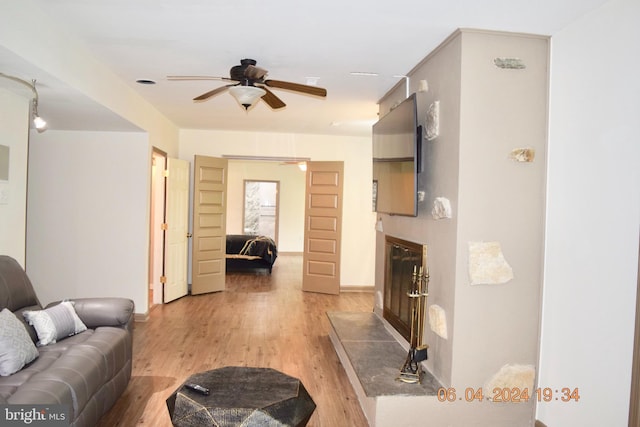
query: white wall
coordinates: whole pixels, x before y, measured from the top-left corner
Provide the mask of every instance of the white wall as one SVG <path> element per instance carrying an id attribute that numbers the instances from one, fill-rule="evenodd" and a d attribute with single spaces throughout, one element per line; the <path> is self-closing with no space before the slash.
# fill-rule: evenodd
<path id="1" fill-rule="evenodd" d="M 193 162 L 194 155 L 216 156 L 229 155 L 297 157 L 309 157 L 313 161 L 344 161 L 343 220 L 341 270 L 341 286 L 373 286 L 374 278 L 375 216 L 371 210 L 372 200 L 371 185 L 372 181 L 371 170 L 372 147 L 370 138 L 340 136 L 222 131 L 190 130 L 180 130 L 180 158 Z"/>
<path id="2" fill-rule="evenodd" d="M 147 101 L 138 94 L 119 77 L 101 63 L 83 43 L 70 36 L 68 29 L 53 21 L 30 0 L 5 0 L 0 18 L 0 38 L 4 47 L 44 71 L 40 73 L 43 77 L 38 79 L 39 84 L 45 86 L 52 77 L 56 78 L 85 95 L 92 100 L 103 105 L 121 117 L 149 133 L 150 143 L 160 148 L 172 156 L 176 156 L 178 141 L 178 128 Z"/>
<path id="3" fill-rule="evenodd" d="M 147 289 L 148 275 L 150 158 L 147 135 L 143 133 L 72 132 L 48 131 L 32 137 L 29 161 L 29 184 L 27 222 L 27 270 L 42 304 L 64 298 L 114 296 L 131 298 L 136 304 L 136 313 L 147 312 Z"/>
<path id="4" fill-rule="evenodd" d="M 547 219 L 543 314 L 538 387 L 579 388 L 581 398 L 578 403 L 555 401 L 538 403 L 537 418 L 550 426 L 627 426 L 637 280 L 638 242 L 640 223 L 640 140 L 640 81 L 637 76 L 640 65 L 640 3 L 636 0 L 613 0 L 554 35 L 552 39 Z"/>
<path id="5" fill-rule="evenodd" d="M 118 295 L 130 297 L 135 301 L 137 314 L 147 312 L 146 288 L 148 264 L 149 205 L 150 193 L 149 185 L 151 146 L 156 146 L 174 158 L 178 152 L 178 128 L 95 57 L 93 53 L 29 0 L 4 1 L 0 21 L 0 37 L 3 47 L 30 65 L 41 86 L 67 85 L 82 95 L 80 99 L 98 103 L 147 133 L 64 132 L 50 119 L 50 130 L 43 134 L 34 134 L 29 168 L 27 224 L 27 267 L 43 302 L 62 297 L 103 295 Z M 20 235 L 20 219 L 9 222 L 11 231 Z M 28 138 L 27 123 L 20 142 L 26 149 Z M 15 245 L 25 245 L 24 230 L 20 242 Z M 75 193 L 64 192 L 69 188 L 75 188 Z M 91 186 L 95 187 L 96 193 L 89 191 Z M 89 163 L 83 164 L 85 155 Z"/>
<path id="6" fill-rule="evenodd" d="M 277 162 L 251 161 L 230 160 L 228 171 L 227 234 L 243 234 L 244 180 L 279 181 L 279 215 L 278 252 L 297 252 L 302 253 L 304 248 L 304 212 L 305 172 L 301 171 L 296 165 L 284 165 Z"/>
<path id="7" fill-rule="evenodd" d="M 455 278 L 455 311 L 453 323 L 453 367 L 452 384 L 484 384 L 506 364 L 535 366 L 537 361 L 543 264 L 548 89 L 549 81 L 549 38 L 545 36 L 464 31 L 462 38 L 462 77 L 457 220 L 457 262 Z M 513 271 L 513 278 L 504 284 L 470 285 L 470 263 L 468 246 L 469 242 L 498 242 L 506 260 Z M 500 69 L 493 64 L 493 58 L 511 55 L 522 59 L 526 65 L 526 70 Z M 533 162 L 517 162 L 509 159 L 509 152 L 520 147 L 535 150 Z M 471 362 L 469 355 L 482 348 Z"/>
<path id="8" fill-rule="evenodd" d="M 25 242 L 27 177 L 28 137 L 30 117 L 30 99 L 4 89 L 0 87 L 0 144 L 9 147 L 9 180 L 0 180 L 0 254 L 14 257 L 24 268 L 25 262 Z"/>

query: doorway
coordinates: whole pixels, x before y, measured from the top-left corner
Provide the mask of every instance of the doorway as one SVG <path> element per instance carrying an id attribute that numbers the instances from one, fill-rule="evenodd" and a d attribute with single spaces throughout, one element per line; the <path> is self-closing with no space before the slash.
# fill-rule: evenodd
<path id="1" fill-rule="evenodd" d="M 165 177 L 165 173 L 167 162 L 167 154 L 164 152 L 154 147 L 152 152 L 151 163 L 150 217 L 149 246 L 148 298 L 148 305 L 150 310 L 155 304 L 161 304 L 163 300 L 163 286 L 161 282 L 163 280 L 165 243 L 164 238 L 163 224 L 165 220 L 165 202 L 166 196 Z"/>
<path id="2" fill-rule="evenodd" d="M 629 420 L 628 427 L 640 427 L 640 243 L 639 241 L 638 262 L 637 289 L 636 300 L 636 316 L 634 344 L 632 368 L 631 390 Z"/>
<path id="3" fill-rule="evenodd" d="M 278 243 L 279 215 L 279 181 L 270 181 L 244 180 L 243 230 L 243 234 L 257 235 L 270 237 L 276 244 Z"/>

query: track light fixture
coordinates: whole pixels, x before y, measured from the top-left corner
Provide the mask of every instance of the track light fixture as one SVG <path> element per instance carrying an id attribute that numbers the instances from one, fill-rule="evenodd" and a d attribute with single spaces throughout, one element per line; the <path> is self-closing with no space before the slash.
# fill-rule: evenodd
<path id="1" fill-rule="evenodd" d="M 36 87 L 36 81 L 35 79 L 30 82 L 17 77 L 13 76 L 0 72 L 0 77 L 3 77 L 29 87 L 33 93 L 33 100 L 31 114 L 33 118 L 34 127 L 40 133 L 45 131 L 47 126 L 47 122 L 39 116 L 38 111 L 38 102 L 39 98 L 38 93 Z"/>

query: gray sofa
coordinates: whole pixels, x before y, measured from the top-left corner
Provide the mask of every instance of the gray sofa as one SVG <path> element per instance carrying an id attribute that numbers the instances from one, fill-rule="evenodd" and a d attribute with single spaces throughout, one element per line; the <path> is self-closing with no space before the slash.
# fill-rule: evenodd
<path id="1" fill-rule="evenodd" d="M 45 404 L 68 404 L 68 418 L 71 426 L 95 426 L 101 416 L 109 410 L 125 390 L 131 377 L 132 355 L 133 301 L 122 298 L 88 298 L 71 300 L 76 313 L 87 329 L 82 332 L 58 340 L 54 343 L 37 347 L 38 357 L 18 371 L 7 376 L 0 376 L 0 405 L 13 404 L 28 405 Z M 37 312 L 43 309 L 25 272 L 15 260 L 7 256 L 0 256 L 0 310 L 16 327 L 17 323 L 12 315 L 2 309 L 7 308 L 23 323 L 33 343 L 38 342 L 38 336 L 35 329 L 25 322 L 23 315 L 25 311 Z"/>

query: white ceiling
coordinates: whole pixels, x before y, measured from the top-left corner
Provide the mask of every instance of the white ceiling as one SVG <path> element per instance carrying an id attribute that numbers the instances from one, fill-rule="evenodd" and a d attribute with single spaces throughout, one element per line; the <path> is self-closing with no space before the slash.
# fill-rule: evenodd
<path id="1" fill-rule="evenodd" d="M 552 35 L 572 21 L 600 5 L 607 0 L 439 0 L 399 0 L 384 2 L 365 0 L 326 0 L 316 3 L 297 0 L 277 0 L 272 2 L 196 0 L 33 0 L 35 4 L 75 37 L 85 43 L 96 57 L 181 128 L 224 129 L 354 135 L 369 135 L 372 123 L 377 119 L 377 101 L 405 74 L 457 28 L 475 28 Z M 37 76 L 40 95 L 40 113 L 48 119 L 52 128 L 63 129 L 130 130 L 134 127 L 65 84 L 27 63 L 0 45 L 0 72 L 25 76 Z M 317 78 L 317 85 L 327 89 L 329 95 L 324 99 L 277 89 L 273 90 L 288 106 L 274 112 L 262 101 L 246 112 L 227 92 L 203 102 L 192 102 L 194 97 L 227 83 L 219 81 L 167 81 L 167 75 L 197 75 L 228 76 L 230 67 L 239 64 L 241 58 L 252 58 L 269 71 L 268 78 L 306 84 L 309 77 Z M 134 82 L 138 79 L 156 80 L 156 85 L 141 85 Z M 352 76 L 350 72 L 376 72 L 378 76 Z"/>

